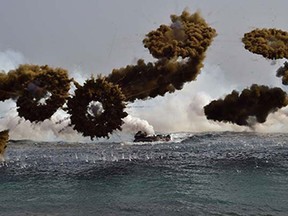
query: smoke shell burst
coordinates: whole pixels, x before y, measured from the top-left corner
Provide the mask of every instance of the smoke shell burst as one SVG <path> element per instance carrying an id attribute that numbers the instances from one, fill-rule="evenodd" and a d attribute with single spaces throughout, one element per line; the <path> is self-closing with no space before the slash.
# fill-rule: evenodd
<path id="1" fill-rule="evenodd" d="M 45 119 L 49 119 L 57 110 L 59 108 L 63 106 L 66 101 L 68 97 L 68 92 L 70 88 L 70 79 L 68 78 L 68 74 L 66 70 L 58 68 L 54 69 L 47 66 L 40 66 L 40 73 L 38 74 L 32 79 L 26 83 L 26 87 L 23 92 L 19 97 L 17 101 L 17 109 L 19 116 L 31 121 L 32 122 L 44 121 Z"/>
<path id="2" fill-rule="evenodd" d="M 264 28 L 265 29 L 256 29 L 248 33 L 245 33 L 243 39 L 242 37 L 242 41 L 245 45 L 245 49 L 246 49 L 253 53 L 262 55 L 263 57 L 271 59 L 275 59 L 288 58 L 288 32 L 277 29 L 272 28 L 268 29 Z"/>
<path id="3" fill-rule="evenodd" d="M 16 100 L 18 113 L 20 117 L 23 117 L 27 120 L 34 122 L 43 121 L 51 117 L 55 113 L 58 108 L 62 107 L 68 97 L 68 92 L 70 88 L 70 83 L 71 81 L 68 77 L 68 72 L 61 68 L 53 68 L 46 65 L 42 66 L 25 64 L 26 65 L 20 65 L 16 70 L 12 70 L 7 73 L 0 73 L 0 81 L 1 85 L 0 94 L 0 101 L 4 101 L 11 98 Z"/>

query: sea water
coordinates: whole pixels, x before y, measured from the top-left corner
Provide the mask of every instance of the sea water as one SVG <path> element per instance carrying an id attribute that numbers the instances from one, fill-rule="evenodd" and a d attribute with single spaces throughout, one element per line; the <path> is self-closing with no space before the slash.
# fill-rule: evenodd
<path id="1" fill-rule="evenodd" d="M 220 132 L 216 133 L 200 133 L 196 134 L 186 133 L 173 134 L 173 141 L 169 142 L 145 143 L 121 142 L 113 143 L 96 143 L 34 142 L 29 140 L 15 141 L 10 141 L 6 153 L 6 161 L 0 164 L 0 215 L 10 216 L 47 215 L 59 216 L 66 215 L 129 215 L 252 215 L 288 215 L 288 135 L 281 134 L 237 133 L 231 132 Z"/>

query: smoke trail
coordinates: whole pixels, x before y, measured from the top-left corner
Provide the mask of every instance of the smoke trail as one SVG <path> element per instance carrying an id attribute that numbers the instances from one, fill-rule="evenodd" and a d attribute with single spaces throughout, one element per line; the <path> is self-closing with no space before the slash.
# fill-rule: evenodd
<path id="1" fill-rule="evenodd" d="M 208 25 L 198 12 L 191 15 L 185 10 L 180 16 L 172 15 L 171 18 L 172 23 L 170 26 L 162 25 L 156 30 L 148 33 L 143 41 L 145 47 L 149 49 L 150 53 L 159 60 L 154 63 L 145 63 L 143 59 L 138 60 L 137 65 L 129 65 L 124 68 L 114 69 L 111 74 L 106 78 L 113 83 L 119 85 L 127 100 L 132 102 L 136 99 L 145 99 L 149 97 L 163 96 L 163 95 L 168 92 L 172 93 L 173 91 L 182 89 L 185 82 L 189 82 L 196 79 L 203 65 L 202 63 L 205 57 L 205 53 L 208 47 L 216 35 L 216 31 Z"/>
<path id="2" fill-rule="evenodd" d="M 205 114 L 209 120 L 210 119 L 219 121 L 230 122 L 235 123 L 239 125 L 251 125 L 252 122 L 248 120 L 250 116 L 251 117 L 255 116 L 257 122 L 262 123 L 266 121 L 267 116 L 271 113 L 276 111 L 280 108 L 287 106 L 288 102 L 287 98 L 287 94 L 280 88 L 270 88 L 266 86 L 259 86 L 255 84 L 248 89 L 244 89 L 241 94 L 235 90 L 231 93 L 227 95 L 224 99 L 215 100 L 211 102 L 211 103 L 204 107 Z"/>

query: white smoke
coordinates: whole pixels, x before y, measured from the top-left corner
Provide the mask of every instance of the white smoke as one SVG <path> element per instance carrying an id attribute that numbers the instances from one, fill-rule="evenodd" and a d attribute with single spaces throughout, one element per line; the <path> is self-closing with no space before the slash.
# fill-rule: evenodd
<path id="1" fill-rule="evenodd" d="M 141 131 L 145 132 L 149 135 L 151 135 L 155 133 L 152 125 L 149 124 L 148 121 L 140 119 L 141 118 L 131 116 L 130 114 L 123 119 L 124 123 L 122 126 L 122 130 L 126 132 L 131 132 L 135 133 L 139 131 Z"/>
<path id="2" fill-rule="evenodd" d="M 49 119 L 38 123 L 32 123 L 23 119 L 18 116 L 16 104 L 14 100 L 7 100 L 4 102 L 0 102 L 0 130 L 10 129 L 9 133 L 10 139 L 28 139 L 36 141 L 62 141 L 85 142 L 91 142 L 90 137 L 84 137 L 70 126 L 69 127 L 70 122 L 69 115 L 60 109 Z M 21 53 L 9 50 L 4 52 L 0 52 L 0 69 L 6 72 L 10 70 L 15 69 L 21 64 L 26 63 L 25 59 Z M 135 135 L 134 134 L 139 130 L 144 131 L 149 134 L 154 134 L 154 129 L 148 122 L 139 118 L 129 115 L 124 119 L 123 132 Z M 83 73 L 82 69 L 78 67 L 71 70 L 69 75 L 75 79 L 81 86 L 89 76 L 88 73 Z M 110 140 L 117 139 L 119 140 L 119 136 L 120 132 L 115 132 L 115 136 L 112 135 Z M 70 92 L 72 95 L 74 90 L 72 85 L 72 87 Z M 103 139 L 98 139 L 98 141 L 106 141 Z"/>
<path id="3" fill-rule="evenodd" d="M 9 129 L 9 133 L 10 139 L 26 139 L 38 141 L 73 141 L 77 142 L 90 140 L 88 138 L 84 138 L 78 133 L 68 126 L 70 120 L 66 120 L 68 115 L 62 110 L 58 110 L 51 118 L 39 123 L 32 123 L 19 117 L 16 109 L 12 109 L 6 113 L 0 120 L 0 126 L 1 124 L 0 130 Z"/>
<path id="4" fill-rule="evenodd" d="M 285 107 L 281 109 L 274 113 L 271 113 L 267 118 L 265 123 L 261 124 L 258 123 L 253 126 L 253 130 L 257 132 L 266 133 L 287 133 L 288 129 L 288 107 Z"/>
<path id="5" fill-rule="evenodd" d="M 25 58 L 24 57 L 21 53 L 11 50 L 8 50 L 4 51 L 0 51 L 0 71 L 3 73 L 17 68 L 19 64 L 21 64 L 25 62 Z M 0 102 L 0 130 L 10 129 L 7 124 L 3 122 L 7 120 L 5 119 L 9 116 L 11 112 L 15 112 L 16 108 L 16 105 L 14 101 L 10 100 L 6 100 L 5 102 Z"/>

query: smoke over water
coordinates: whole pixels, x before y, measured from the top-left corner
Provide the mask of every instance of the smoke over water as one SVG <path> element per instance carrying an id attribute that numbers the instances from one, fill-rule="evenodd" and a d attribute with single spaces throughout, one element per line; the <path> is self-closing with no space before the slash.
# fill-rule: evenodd
<path id="1" fill-rule="evenodd" d="M 133 132 L 142 131 L 147 133 L 148 135 L 151 134 L 151 135 L 155 133 L 154 130 L 153 126 L 148 123 L 148 121 L 140 119 L 141 118 L 134 117 L 130 115 L 128 115 L 128 116 L 124 118 L 124 123 L 122 127 L 124 133 L 125 132 Z"/>
<path id="2" fill-rule="evenodd" d="M 223 95 L 233 87 L 228 85 L 220 68 L 216 66 L 210 66 L 207 64 L 203 69 L 196 82 L 189 83 L 184 86 L 182 90 L 173 94 L 169 94 L 164 97 L 157 97 L 153 99 L 145 101 L 135 101 L 128 110 L 129 113 L 134 116 L 138 116 L 148 121 L 153 126 L 155 131 L 160 132 L 187 132 L 222 131 L 246 131 L 251 130 L 250 128 L 239 126 L 235 124 L 210 121 L 205 116 L 203 107 L 208 104 L 215 97 L 219 95 L 217 94 Z M 211 70 L 217 73 L 214 75 L 209 72 Z M 219 92 L 212 91 L 217 88 Z"/>

